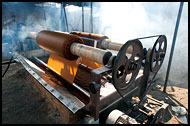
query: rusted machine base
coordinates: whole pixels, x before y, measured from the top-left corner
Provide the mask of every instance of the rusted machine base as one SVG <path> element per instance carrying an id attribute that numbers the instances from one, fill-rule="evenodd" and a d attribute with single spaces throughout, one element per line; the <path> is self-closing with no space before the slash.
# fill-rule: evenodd
<path id="1" fill-rule="evenodd" d="M 147 98 L 148 102 L 154 102 L 154 104 L 157 104 L 158 109 L 152 109 L 146 103 L 142 108 L 134 106 L 137 105 L 133 103 L 132 106 L 125 104 L 120 96 L 117 92 L 114 87 L 111 83 L 107 83 L 101 86 L 100 95 L 100 103 L 99 120 L 94 122 L 93 117 L 89 115 L 88 116 L 89 112 L 86 111 L 88 107 L 88 101 L 82 101 L 75 97 L 77 95 L 75 94 L 71 94 L 74 92 L 71 92 L 66 88 L 57 84 L 56 83 L 53 77 L 44 68 L 42 69 L 43 66 L 40 67 L 36 65 L 32 62 L 26 58 L 18 54 L 17 53 L 17 57 L 22 64 L 28 72 L 32 75 L 31 77 L 34 81 L 36 86 L 40 89 L 42 94 L 46 96 L 49 101 L 59 110 L 61 118 L 63 119 L 65 124 L 78 123 L 84 123 L 82 124 L 92 123 L 90 124 L 97 123 L 101 124 L 105 123 L 106 116 L 114 109 L 118 108 L 122 110 L 120 111 L 125 111 L 125 113 L 134 118 L 137 119 L 137 122 L 145 124 L 160 123 L 161 119 L 162 119 L 166 108 L 167 108 L 167 104 L 162 103 L 152 98 Z M 138 86 L 142 78 L 142 71 L 140 71 L 138 76 L 137 76 L 136 80 L 130 90 L 125 90 L 125 92 L 122 92 L 124 95 L 126 101 L 131 101 L 131 98 L 138 95 L 139 88 Z M 87 94 L 84 99 L 88 99 L 89 98 L 88 94 Z M 77 90 L 73 88 L 73 91 L 76 92 Z M 65 81 L 65 85 L 67 85 L 66 83 Z M 149 110 L 148 112 L 146 111 Z"/>
<path id="2" fill-rule="evenodd" d="M 55 107 L 59 110 L 60 114 L 60 115 L 67 124 L 70 123 L 76 123 L 80 120 L 85 118 L 85 116 L 89 113 L 85 110 L 88 110 L 89 100 L 88 102 L 89 97 L 88 94 L 87 94 L 80 98 L 75 97 L 79 93 L 76 87 L 69 85 L 65 82 L 56 81 L 54 77 L 49 73 L 47 68 L 42 68 L 44 67 L 43 65 L 40 67 L 33 62 L 19 54 L 15 54 L 18 59 L 29 73 L 31 74 L 31 78 L 33 78 L 37 87 L 41 90 L 41 93 L 45 95 L 50 102 L 52 102 Z M 107 83 L 103 85 L 102 86 L 100 92 L 100 113 L 104 111 L 108 108 L 122 100 L 120 96 L 117 92 L 114 87 L 111 83 Z M 137 86 L 140 81 L 142 76 L 142 72 L 141 71 L 135 82 L 134 87 L 131 87 L 135 90 L 129 90 L 131 91 L 126 90 L 125 95 L 127 97 L 139 88 Z M 65 87 L 59 84 L 62 83 L 67 86 Z M 67 89 L 70 88 L 70 90 Z M 89 117 L 92 118 L 94 117 Z"/>

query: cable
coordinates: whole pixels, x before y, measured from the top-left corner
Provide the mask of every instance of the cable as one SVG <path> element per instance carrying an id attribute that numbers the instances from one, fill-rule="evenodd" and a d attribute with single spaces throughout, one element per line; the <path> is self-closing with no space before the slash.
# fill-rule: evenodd
<path id="1" fill-rule="evenodd" d="M 3 78 L 8 70 L 10 65 L 13 58 L 13 56 L 12 56 L 6 69 L 2 76 L 2 78 Z"/>

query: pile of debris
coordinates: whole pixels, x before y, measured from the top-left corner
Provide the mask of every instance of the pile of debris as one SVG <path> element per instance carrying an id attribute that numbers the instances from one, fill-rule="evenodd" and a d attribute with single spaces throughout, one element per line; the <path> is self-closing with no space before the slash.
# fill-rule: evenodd
<path id="1" fill-rule="evenodd" d="M 186 109 L 187 108 L 185 108 L 181 106 L 171 106 L 171 109 L 174 114 L 175 118 L 177 119 L 179 123 L 184 124 L 188 124 L 188 122 L 187 117 L 188 113 Z"/>

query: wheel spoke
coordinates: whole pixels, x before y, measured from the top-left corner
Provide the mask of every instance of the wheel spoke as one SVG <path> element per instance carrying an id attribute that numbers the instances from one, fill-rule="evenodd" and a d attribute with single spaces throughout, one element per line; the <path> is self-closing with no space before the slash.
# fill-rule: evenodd
<path id="1" fill-rule="evenodd" d="M 115 60 L 112 72 L 113 82 L 114 86 L 119 90 L 123 90 L 127 88 L 132 84 L 135 79 L 136 75 L 137 77 L 138 72 L 140 69 L 139 67 L 135 68 L 136 66 L 135 62 L 139 64 L 137 65 L 141 65 L 141 63 L 143 56 L 143 48 L 141 42 L 138 40 L 131 40 L 127 42 L 121 47 L 121 48 Z M 130 58 L 129 59 L 126 55 L 126 50 L 132 46 L 133 50 Z M 135 60 L 135 57 L 138 57 L 138 60 Z M 122 66 L 124 66 L 124 71 L 122 67 Z M 126 82 L 126 79 L 130 81 Z M 135 74 L 136 72 L 137 74 Z M 122 73 L 123 72 L 125 73 Z"/>
<path id="2" fill-rule="evenodd" d="M 150 63 L 151 72 L 157 72 L 159 69 L 160 68 L 165 56 L 167 43 L 166 38 L 164 35 L 161 35 L 156 41 L 152 49 L 153 51 L 151 53 L 150 61 L 151 65 Z M 156 52 L 156 48 L 158 45 L 158 49 Z"/>

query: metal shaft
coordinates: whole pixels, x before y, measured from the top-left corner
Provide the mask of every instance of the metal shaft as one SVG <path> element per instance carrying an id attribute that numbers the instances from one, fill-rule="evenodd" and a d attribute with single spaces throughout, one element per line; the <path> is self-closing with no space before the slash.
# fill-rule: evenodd
<path id="1" fill-rule="evenodd" d="M 110 39 L 104 39 L 101 44 L 102 47 L 106 49 L 114 50 L 119 51 L 120 49 L 120 48 L 124 45 L 119 43 L 113 42 L 112 43 Z M 127 50 L 127 52 L 125 53 L 132 54 L 133 52 L 133 48 L 130 46 Z"/>
<path id="2" fill-rule="evenodd" d="M 84 45 L 85 44 L 74 43 L 70 46 L 70 50 L 73 55 L 74 55 L 88 59 L 92 60 L 90 61 L 94 61 L 96 62 L 104 65 L 107 64 L 108 61 L 112 54 L 110 54 L 112 53 L 101 49 L 96 48 Z"/>
<path id="3" fill-rule="evenodd" d="M 36 40 L 37 34 L 36 32 L 30 32 L 28 36 L 33 39 Z"/>
<path id="4" fill-rule="evenodd" d="M 167 83 L 169 75 L 171 64 L 174 50 L 176 39 L 179 25 L 182 11 L 184 2 L 181 2 L 180 5 L 177 19 L 176 24 L 175 30 L 174 33 L 172 45 L 171 49 L 170 56 L 169 60 L 168 65 L 166 76 L 165 83 L 164 87 L 163 92 L 166 92 Z"/>

